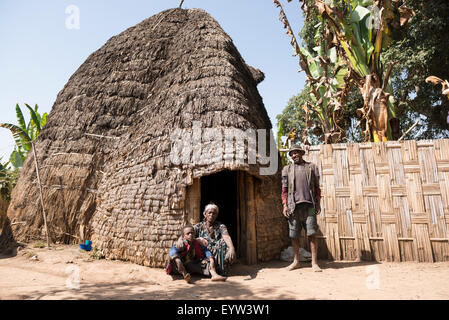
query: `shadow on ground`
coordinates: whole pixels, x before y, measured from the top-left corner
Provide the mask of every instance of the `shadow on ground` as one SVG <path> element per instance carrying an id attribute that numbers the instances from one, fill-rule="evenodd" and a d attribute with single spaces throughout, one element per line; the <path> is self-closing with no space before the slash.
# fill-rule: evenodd
<path id="1" fill-rule="evenodd" d="M 265 263 L 260 263 L 256 265 L 250 265 L 238 264 L 232 266 L 232 275 L 240 276 L 249 275 L 252 279 L 256 278 L 258 273 L 263 269 L 281 269 L 285 268 L 291 264 L 291 262 L 279 260 L 276 260 Z M 322 270 L 329 269 L 338 269 L 355 267 L 366 266 L 370 265 L 379 264 L 379 262 L 375 261 L 343 261 L 323 260 L 319 260 L 318 263 Z M 311 268 L 311 262 L 300 262 L 301 268 Z"/>
<path id="2" fill-rule="evenodd" d="M 17 248 L 19 245 L 14 239 L 10 221 L 8 217 L 6 217 L 4 223 L 3 221 L 3 225 L 0 225 L 0 259 L 4 259 L 13 257 L 17 255 Z"/>
<path id="3" fill-rule="evenodd" d="M 356 267 L 357 267 L 380 264 L 376 261 L 319 261 L 319 266 L 320 265 L 321 269 L 325 270 L 326 269 L 338 269 Z"/>
<path id="4" fill-rule="evenodd" d="M 118 282 L 114 283 L 86 284 L 81 282 L 79 290 L 65 288 L 48 288 L 36 291 L 26 295 L 22 295 L 20 299 L 71 299 L 104 300 L 169 300 L 228 299 L 265 299 L 267 288 L 263 288 L 255 290 L 250 290 L 243 285 L 238 283 L 234 283 L 230 281 L 222 283 L 212 283 L 207 280 L 203 280 L 199 277 L 193 277 L 194 281 L 190 284 L 184 283 L 180 284 L 175 287 L 165 288 L 153 282 L 135 281 Z M 278 295 L 277 299 L 291 299 L 293 297 L 281 294 Z M 270 290 L 276 290 L 276 288 L 270 288 Z"/>

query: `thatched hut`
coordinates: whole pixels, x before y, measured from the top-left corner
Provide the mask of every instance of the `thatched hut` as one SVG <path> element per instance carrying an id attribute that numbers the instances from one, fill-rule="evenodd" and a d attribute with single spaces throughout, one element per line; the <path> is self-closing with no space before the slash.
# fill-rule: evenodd
<path id="1" fill-rule="evenodd" d="M 195 137 L 195 126 L 201 126 L 202 133 L 211 128 L 222 130 L 235 128 L 246 132 L 259 129 L 271 129 L 271 124 L 256 86 L 264 77 L 262 72 L 246 65 L 230 38 L 210 15 L 199 9 L 171 9 L 151 17 L 112 38 L 85 61 L 58 95 L 47 122 L 36 144 L 50 237 L 54 242 L 73 243 L 87 239 L 104 252 L 107 258 L 128 260 L 150 266 L 164 266 L 168 250 L 178 236 L 182 225 L 199 221 L 205 204 L 212 200 L 221 208 L 219 220 L 228 225 L 240 258 L 250 264 L 275 258 L 288 243 L 286 224 L 281 212 L 279 169 L 275 175 L 261 175 L 259 164 L 237 161 L 238 147 L 217 156 L 206 134 Z M 8 232 L 3 232 L 2 238 L 23 241 L 44 238 L 44 231 L 33 157 L 31 153 L 25 163 L 8 211 Z M 178 138 L 193 145 L 193 155 L 200 149 L 200 161 L 176 161 L 173 157 L 173 134 L 183 132 Z M 244 143 L 246 160 L 250 151 L 250 143 Z"/>

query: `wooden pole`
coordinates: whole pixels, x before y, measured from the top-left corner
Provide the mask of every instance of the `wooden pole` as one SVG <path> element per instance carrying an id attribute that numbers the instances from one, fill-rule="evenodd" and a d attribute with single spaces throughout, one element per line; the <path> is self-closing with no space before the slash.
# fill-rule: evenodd
<path id="1" fill-rule="evenodd" d="M 419 120 L 419 119 L 414 123 L 415 124 L 411 126 L 397 141 L 400 141 L 407 136 L 408 133 L 418 124 Z"/>
<path id="2" fill-rule="evenodd" d="M 35 149 L 34 142 L 31 142 L 32 146 L 34 158 L 35 165 L 40 195 L 40 199 L 41 203 L 43 216 L 45 229 L 47 242 L 47 248 L 50 248 L 48 232 L 46 217 L 44 206 L 42 188 L 40 178 L 40 176 L 38 166 L 36 151 Z"/>

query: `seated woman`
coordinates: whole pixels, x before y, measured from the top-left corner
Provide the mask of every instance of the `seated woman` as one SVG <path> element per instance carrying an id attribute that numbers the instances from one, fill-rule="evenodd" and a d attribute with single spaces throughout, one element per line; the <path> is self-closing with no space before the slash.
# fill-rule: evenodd
<path id="1" fill-rule="evenodd" d="M 211 281 L 225 281 L 227 278 L 218 275 L 215 269 L 215 262 L 211 252 L 207 250 L 205 246 L 202 246 L 200 242 L 195 239 L 195 232 L 193 226 L 187 226 L 183 228 L 182 235 L 174 246 L 169 251 L 170 260 L 166 268 L 166 273 L 170 274 L 173 272 L 180 273 L 188 284 L 191 279 L 190 273 L 196 273 L 212 277 Z"/>
<path id="2" fill-rule="evenodd" d="M 205 209 L 203 213 L 204 217 L 203 221 L 195 225 L 194 224 L 195 234 L 199 241 L 203 241 L 207 248 L 212 254 L 215 259 L 217 273 L 227 277 L 229 265 L 235 260 L 236 256 L 234 245 L 225 225 L 217 221 L 216 221 L 219 211 L 218 206 L 214 204 L 210 204 L 205 207 Z"/>

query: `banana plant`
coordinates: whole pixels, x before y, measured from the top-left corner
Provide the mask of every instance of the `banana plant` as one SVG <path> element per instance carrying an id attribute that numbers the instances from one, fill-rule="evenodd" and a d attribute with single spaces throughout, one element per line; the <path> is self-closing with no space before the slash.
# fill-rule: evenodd
<path id="1" fill-rule="evenodd" d="M 301 139 L 303 143 L 307 143 L 307 133 L 309 128 L 314 127 L 316 132 L 319 133 L 324 143 L 331 143 L 342 142 L 345 138 L 345 132 L 338 124 L 341 119 L 342 103 L 347 85 L 346 77 L 348 76 L 348 69 L 345 61 L 338 56 L 336 47 L 325 36 L 325 24 L 323 19 L 317 26 L 315 37 L 317 46 L 310 52 L 306 49 L 299 46 L 283 8 L 279 1 L 274 0 L 274 4 L 280 9 L 280 20 L 284 23 L 284 27 L 291 38 L 291 44 L 295 51 L 295 55 L 299 55 L 299 64 L 306 74 L 306 86 L 305 88 L 309 95 L 309 102 L 302 106 L 306 116 L 306 126 L 301 133 Z M 309 119 L 318 119 L 320 123 L 315 123 Z M 310 116 L 315 113 L 315 117 Z"/>
<path id="2" fill-rule="evenodd" d="M 0 127 L 2 127 L 10 130 L 13 136 L 15 143 L 15 150 L 11 153 L 9 161 L 15 168 L 21 168 L 26 157 L 31 148 L 32 142 L 36 140 L 47 120 L 48 114 L 44 113 L 42 116 L 38 111 L 38 105 L 35 105 L 34 109 L 27 104 L 25 104 L 30 113 L 31 120 L 26 124 L 22 111 L 18 104 L 16 104 L 16 116 L 18 125 L 7 123 L 0 123 Z"/>
<path id="3" fill-rule="evenodd" d="M 363 107 L 357 110 L 357 114 L 365 124 L 364 134 L 365 140 L 380 141 L 392 140 L 392 131 L 391 124 L 399 125 L 394 110 L 394 100 L 392 94 L 392 87 L 389 82 L 389 78 L 395 63 L 391 63 L 386 70 L 381 61 L 382 50 L 389 46 L 391 42 L 392 28 L 399 28 L 405 26 L 414 13 L 403 5 L 395 6 L 396 0 L 345 0 L 342 6 L 337 6 L 337 1 L 327 0 L 328 1 L 315 0 L 314 8 L 316 8 L 320 16 L 325 22 L 327 32 L 332 34 L 333 40 L 337 47 L 337 52 L 340 58 L 346 61 L 349 67 L 350 75 L 347 80 L 356 84 L 363 97 L 364 103 Z M 313 6 L 309 6 L 306 10 L 310 10 Z"/>
<path id="4" fill-rule="evenodd" d="M 348 70 L 343 60 L 338 57 L 335 47 L 329 47 L 325 39 L 324 41 L 316 41 L 321 44 L 315 47 L 312 53 L 301 47 L 300 51 L 305 58 L 310 72 L 307 76 L 306 85 L 310 98 L 309 102 L 302 106 L 308 119 L 312 119 L 311 114 L 315 113 L 320 122 L 320 127 L 322 134 L 322 140 L 326 143 L 332 143 L 343 142 L 345 135 L 345 131 L 338 125 L 343 106 L 343 102 L 346 85 L 346 78 L 348 74 Z M 316 38 L 320 37 L 321 31 L 318 27 Z M 308 126 L 314 126 L 307 120 Z"/>
<path id="5" fill-rule="evenodd" d="M 22 111 L 17 103 L 16 105 L 16 114 L 19 125 L 17 125 L 6 123 L 0 123 L 0 127 L 2 127 L 10 130 L 16 143 L 16 148 L 13 153 L 15 158 L 13 159 L 15 163 L 11 161 L 14 167 L 21 168 L 28 152 L 32 150 L 33 152 L 35 167 L 39 191 L 45 230 L 47 241 L 47 247 L 50 248 L 50 243 L 46 217 L 44 205 L 42 187 L 40 178 L 39 169 L 36 151 L 34 144 L 47 120 L 47 113 L 44 113 L 41 117 L 37 110 L 38 106 L 36 105 L 34 110 L 27 104 L 24 105 L 29 109 L 31 118 L 29 123 L 26 126 Z"/>

